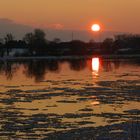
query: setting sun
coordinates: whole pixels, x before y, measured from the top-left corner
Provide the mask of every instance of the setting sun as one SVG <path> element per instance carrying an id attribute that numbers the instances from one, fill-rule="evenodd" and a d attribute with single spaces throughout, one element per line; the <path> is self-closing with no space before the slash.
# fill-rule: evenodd
<path id="1" fill-rule="evenodd" d="M 91 26 L 91 30 L 95 32 L 101 31 L 100 30 L 100 25 L 98 24 L 94 24 Z"/>

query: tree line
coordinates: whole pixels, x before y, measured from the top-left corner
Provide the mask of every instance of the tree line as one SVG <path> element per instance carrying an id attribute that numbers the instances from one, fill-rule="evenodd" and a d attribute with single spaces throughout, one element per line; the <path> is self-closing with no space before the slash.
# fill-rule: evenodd
<path id="1" fill-rule="evenodd" d="M 140 35 L 129 34 L 125 34 L 115 35 L 114 38 L 106 38 L 104 41 L 100 42 L 96 42 L 92 40 L 88 42 L 84 42 L 80 40 L 74 40 L 67 42 L 62 42 L 59 38 L 55 38 L 53 41 L 49 41 L 46 39 L 46 35 L 44 31 L 40 29 L 36 29 L 32 32 L 28 33 L 26 33 L 22 40 L 15 40 L 14 36 L 10 33 L 8 34 L 0 40 L 0 55 L 1 57 L 5 56 L 9 56 L 13 49 L 26 49 L 27 51 L 22 54 L 17 54 L 15 55 L 30 56 L 47 56 L 54 55 L 52 56 L 71 55 L 83 55 L 102 54 L 140 54 Z"/>

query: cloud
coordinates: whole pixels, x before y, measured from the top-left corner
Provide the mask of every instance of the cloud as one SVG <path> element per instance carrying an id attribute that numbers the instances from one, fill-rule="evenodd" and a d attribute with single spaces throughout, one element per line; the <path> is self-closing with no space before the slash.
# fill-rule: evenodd
<path id="1" fill-rule="evenodd" d="M 63 25 L 59 23 L 54 23 L 56 24 L 52 24 L 48 27 L 50 28 L 59 30 L 64 28 L 64 26 Z"/>

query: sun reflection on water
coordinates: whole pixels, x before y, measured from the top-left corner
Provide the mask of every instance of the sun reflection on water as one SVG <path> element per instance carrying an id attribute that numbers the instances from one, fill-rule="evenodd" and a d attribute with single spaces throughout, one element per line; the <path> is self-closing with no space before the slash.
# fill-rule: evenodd
<path id="1" fill-rule="evenodd" d="M 99 68 L 100 65 L 99 58 L 92 58 L 92 72 L 93 76 L 98 76 Z"/>
<path id="2" fill-rule="evenodd" d="M 92 103 L 90 104 L 95 106 L 100 104 L 100 102 L 98 101 L 97 101 L 90 102 Z"/>
<path id="3" fill-rule="evenodd" d="M 96 105 L 100 105 L 100 103 L 97 98 L 97 96 L 92 96 L 90 97 L 94 100 L 91 102 L 91 105 L 96 106 Z"/>

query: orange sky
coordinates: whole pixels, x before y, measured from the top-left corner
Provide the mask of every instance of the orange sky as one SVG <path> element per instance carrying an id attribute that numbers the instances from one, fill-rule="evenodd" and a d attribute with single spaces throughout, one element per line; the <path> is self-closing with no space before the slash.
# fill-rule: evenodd
<path id="1" fill-rule="evenodd" d="M 0 18 L 6 18 L 14 20 L 17 22 L 34 26 L 45 27 L 54 27 L 68 29 L 88 29 L 92 22 L 97 21 L 98 21 L 103 24 L 104 30 L 120 31 L 127 32 L 140 33 L 140 0 L 0 0 Z"/>

